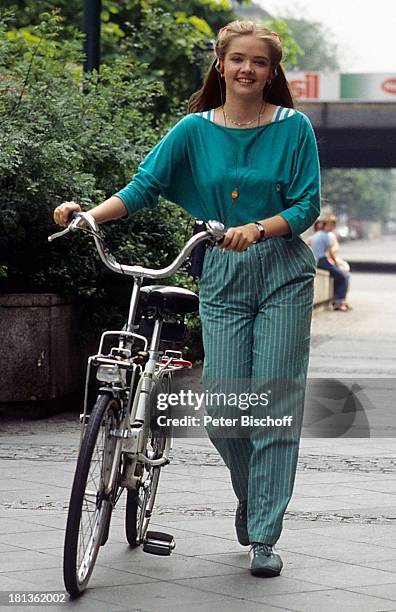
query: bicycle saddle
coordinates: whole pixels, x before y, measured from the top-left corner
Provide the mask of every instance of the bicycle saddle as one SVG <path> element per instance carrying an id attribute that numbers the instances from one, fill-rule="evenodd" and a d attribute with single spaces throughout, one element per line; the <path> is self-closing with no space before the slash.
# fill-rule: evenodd
<path id="1" fill-rule="evenodd" d="M 199 298 L 194 292 L 180 287 L 157 285 L 149 285 L 141 288 L 139 306 L 144 309 L 157 308 L 165 313 L 174 315 L 178 314 L 183 315 L 189 313 L 198 311 L 199 305 Z"/>

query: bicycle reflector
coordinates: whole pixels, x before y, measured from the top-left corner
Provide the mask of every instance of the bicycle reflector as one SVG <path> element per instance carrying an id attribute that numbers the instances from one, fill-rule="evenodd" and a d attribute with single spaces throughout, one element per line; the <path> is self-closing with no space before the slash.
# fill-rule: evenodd
<path id="1" fill-rule="evenodd" d="M 99 365 L 97 372 L 96 377 L 98 381 L 108 383 L 121 383 L 121 373 L 119 367 L 116 365 Z"/>

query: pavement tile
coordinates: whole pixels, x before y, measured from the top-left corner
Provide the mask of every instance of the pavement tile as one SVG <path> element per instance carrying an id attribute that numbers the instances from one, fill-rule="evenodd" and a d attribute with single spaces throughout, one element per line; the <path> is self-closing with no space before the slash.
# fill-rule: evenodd
<path id="1" fill-rule="evenodd" d="M 349 483 L 350 486 L 359 490 L 362 490 L 363 494 L 367 492 L 379 492 L 383 493 L 392 494 L 396 493 L 396 475 L 394 475 L 392 479 L 386 478 L 381 474 L 378 478 L 374 479 L 371 478 L 362 484 L 356 483 Z"/>
<path id="2" fill-rule="evenodd" d="M 238 552 L 242 547 L 235 541 L 220 537 L 215 537 L 208 535 L 200 535 L 191 540 L 191 538 L 183 539 L 176 539 L 176 544 L 175 553 L 189 557 L 195 557 L 199 555 L 203 555 L 216 554 L 220 552 Z M 111 546 L 111 542 L 108 543 L 103 552 L 110 551 L 114 551 L 114 546 Z M 151 557 L 151 555 L 146 554 L 143 556 Z M 120 544 L 121 547 L 126 545 L 124 544 Z M 171 528 L 168 533 L 172 533 Z"/>
<path id="3" fill-rule="evenodd" d="M 23 549 L 37 551 L 53 548 L 57 548 L 62 545 L 64 536 L 63 531 L 56 529 L 47 530 L 33 531 L 33 533 L 26 532 L 24 533 L 14 533 L 7 535 L 0 535 L 0 542 L 6 544 L 13 544 Z"/>
<path id="4" fill-rule="evenodd" d="M 211 535 L 217 535 L 224 527 L 228 532 L 230 525 L 233 530 L 234 516 L 234 512 L 231 513 L 231 516 L 208 516 L 208 511 L 204 512 L 200 516 L 198 511 L 195 511 L 190 514 L 158 514 L 153 518 L 158 524 L 167 525 L 167 528 L 171 529 L 173 525 L 179 529 L 195 532 L 198 535 L 206 534 Z"/>
<path id="5" fill-rule="evenodd" d="M 290 511 L 295 512 L 326 511 L 335 511 L 357 509 L 367 507 L 367 500 L 360 495 L 347 495 L 343 496 L 341 492 L 338 496 L 330 497 L 293 497 L 288 507 Z M 373 503 L 377 502 L 376 501 L 374 496 Z M 396 503 L 396 497 L 395 499 L 393 503 Z"/>
<path id="6" fill-rule="evenodd" d="M 346 563 L 337 562 L 325 564 L 315 568 L 315 572 L 312 574 L 312 568 L 290 569 L 287 574 L 289 578 L 301 579 L 319 585 L 338 588 L 349 588 L 357 586 L 384 585 L 384 591 L 389 583 L 396 582 L 394 574 L 388 572 Z"/>
<path id="7" fill-rule="evenodd" d="M 314 470 L 310 471 L 297 469 L 295 484 L 295 490 L 298 490 L 299 485 L 309 484 L 313 485 L 313 491 L 315 491 L 317 485 L 334 484 L 340 483 L 341 484 L 356 484 L 357 486 L 361 483 L 362 486 L 373 477 L 372 475 L 366 474 L 331 471 L 324 471 Z M 381 480 L 383 477 L 381 474 Z"/>
<path id="8" fill-rule="evenodd" d="M 142 553 L 133 559 L 125 560 L 121 561 L 114 558 L 100 558 L 98 562 L 101 566 L 133 573 L 145 577 L 161 580 L 170 580 L 188 578 L 196 578 L 218 576 L 232 574 L 244 573 L 247 568 L 241 568 L 237 566 L 231 567 L 220 562 L 211 562 L 210 558 L 187 557 L 186 555 L 178 555 L 174 553 L 169 557 L 159 557 Z"/>
<path id="9" fill-rule="evenodd" d="M 359 593 L 385 598 L 396 602 L 396 577 L 394 577 L 394 583 L 363 586 L 355 587 L 350 587 L 349 590 L 354 592 Z"/>
<path id="10" fill-rule="evenodd" d="M 240 547 L 240 552 L 227 552 L 223 553 L 206 555 L 207 554 L 200 555 L 196 558 L 210 561 L 214 563 L 218 563 L 221 565 L 225 565 L 229 567 L 236 567 L 242 570 L 247 571 L 249 567 L 249 547 L 244 548 Z"/>
<path id="11" fill-rule="evenodd" d="M 272 606 L 267 603 L 250 602 L 246 600 L 226 598 L 226 601 L 216 602 L 215 607 L 213 609 L 211 602 L 206 602 L 195 604 L 189 604 L 188 612 L 215 612 L 239 612 L 259 612 L 284 612 L 288 612 L 288 609 L 283 607 L 281 608 Z M 184 603 L 172 606 L 172 612 L 186 612 L 186 607 Z M 152 612 L 152 611 L 147 609 L 147 612 Z"/>
<path id="12" fill-rule="evenodd" d="M 395 558 L 393 549 L 376 546 L 364 543 L 338 540 L 322 536 L 313 532 L 303 539 L 298 537 L 298 532 L 284 532 L 279 542 L 279 547 L 281 550 L 301 553 L 325 559 L 347 563 L 356 564 L 363 560 L 374 558 L 379 561 Z"/>
<path id="13" fill-rule="evenodd" d="M 1 598 L 5 599 L 4 598 L 4 592 L 13 591 L 26 590 L 26 582 L 23 576 L 15 577 L 1 573 L 0 574 L 0 584 Z M 0 604 L 0 610 L 2 609 Z"/>
<path id="14" fill-rule="evenodd" d="M 281 556 L 284 563 L 284 571 L 286 576 L 292 576 L 291 571 L 296 569 L 297 570 L 308 568 L 318 568 L 326 565 L 330 562 L 326 559 L 315 557 L 310 554 L 306 554 L 287 551 L 283 551 L 281 546 L 277 546 L 277 551 Z"/>
<path id="15" fill-rule="evenodd" d="M 224 602 L 224 595 L 204 591 L 200 589 L 179 584 L 175 582 L 155 582 L 147 585 L 143 585 L 137 589 L 136 586 L 125 586 L 121 589 L 116 587 L 112 587 L 96 588 L 91 598 L 112 605 L 108 612 L 113 609 L 113 604 L 120 606 L 124 605 L 126 609 L 131 610 L 130 605 L 147 610 L 154 610 L 157 612 L 167 612 L 173 609 L 173 605 L 183 602 L 187 611 L 191 603 L 211 603 L 213 607 L 210 610 L 215 611 L 217 602 Z"/>
<path id="16" fill-rule="evenodd" d="M 22 486 L 18 491 L 7 491 L 3 493 L 1 503 L 13 507 L 19 505 L 36 509 L 43 507 L 52 505 L 67 504 L 70 496 L 70 486 L 66 487 L 59 487 L 57 488 L 42 485 L 39 487 L 25 491 Z"/>
<path id="17" fill-rule="evenodd" d="M 27 480 L 23 480 L 19 478 L 12 478 L 0 477 L 0 491 L 2 491 L 2 502 L 4 493 L 12 492 L 16 492 L 21 490 L 25 491 L 31 489 L 35 490 L 37 487 L 37 483 Z"/>
<path id="18" fill-rule="evenodd" d="M 309 531 L 314 530 L 323 536 L 327 536 L 345 541 L 350 541 L 361 542 L 376 545 L 377 541 L 382 539 L 391 548 L 396 547 L 395 530 L 395 525 L 362 524 L 340 523 L 331 525 L 322 522 L 321 526 L 311 523 Z"/>
<path id="19" fill-rule="evenodd" d="M 200 465 L 172 465 L 172 474 L 177 474 L 189 478 L 206 480 L 219 479 L 225 482 L 229 482 L 229 476 L 228 469 L 223 465 L 214 466 Z"/>
<path id="20" fill-rule="evenodd" d="M 38 551 L 33 551 L 20 549 L 5 553 L 0 553 L 0 573 L 8 572 L 16 570 L 45 569 L 50 568 L 54 566 L 54 557 Z"/>
<path id="21" fill-rule="evenodd" d="M 32 522 L 19 519 L 15 513 L 13 518 L 9 515 L 5 518 L 0 516 L 0 534 L 22 534 L 27 533 L 47 531 L 50 527 Z"/>
<path id="22" fill-rule="evenodd" d="M 150 529 L 156 531 L 163 531 L 167 533 L 170 533 L 174 536 L 176 544 L 176 548 L 178 547 L 178 543 L 182 540 L 194 540 L 197 536 L 197 532 L 192 531 L 177 529 L 174 524 L 167 524 L 166 521 L 160 523 L 156 521 L 157 522 L 150 522 Z M 120 542 L 126 544 L 125 528 L 123 523 L 116 525 L 111 525 L 110 530 L 109 546 L 114 541 Z M 227 537 L 226 530 L 226 525 L 224 532 L 220 532 L 218 535 L 227 539 L 235 540 L 235 535 L 233 530 L 230 530 L 229 537 Z"/>
<path id="23" fill-rule="evenodd" d="M 323 520 L 317 519 L 313 516 L 306 519 L 298 519 L 295 514 L 294 516 L 291 512 L 285 515 L 283 526 L 283 531 L 308 530 L 314 528 L 320 529 L 323 526 L 328 526 L 330 522 Z"/>
<path id="24" fill-rule="evenodd" d="M 3 576 L 7 579 L 17 581 L 24 585 L 24 590 L 34 587 L 43 591 L 51 590 L 54 591 L 65 591 L 63 579 L 63 563 L 60 562 L 54 567 L 43 570 L 39 569 L 9 572 L 0 575 L 0 580 Z M 88 586 L 93 588 L 110 586 L 114 587 L 152 582 L 156 581 L 155 577 L 142 576 L 131 571 L 125 571 L 119 568 L 114 569 L 96 564 Z"/>
<path id="25" fill-rule="evenodd" d="M 381 561 L 375 560 L 375 556 L 371 559 L 366 559 L 364 563 L 365 567 L 369 567 L 375 569 L 381 569 L 388 572 L 393 572 L 391 573 L 396 574 L 396 557 L 394 554 L 393 558 L 386 560 Z"/>
<path id="26" fill-rule="evenodd" d="M 15 547 L 10 544 L 1 544 L 0 542 L 0 554 L 3 553 L 9 552 L 15 550 Z"/>
<path id="27" fill-rule="evenodd" d="M 196 480 L 193 482 L 187 481 L 183 478 L 179 478 L 172 483 L 172 488 L 175 489 L 184 491 L 185 490 L 191 492 L 202 492 L 206 493 L 212 492 L 229 491 L 231 492 L 235 500 L 235 496 L 232 490 L 231 484 L 229 480 L 219 481 L 218 479 L 215 481 L 208 481 L 206 478 L 205 481 L 200 480 Z M 162 474 L 161 476 L 161 485 L 162 483 Z"/>
<path id="28" fill-rule="evenodd" d="M 41 530 L 60 529 L 64 531 L 67 519 L 67 514 L 66 510 L 59 514 L 53 511 L 47 510 L 43 510 L 37 511 L 26 517 L 26 522 L 28 522 L 31 527 L 31 531 L 37 527 Z M 29 511 L 20 510 L 19 512 L 24 513 Z M 2 519 L 0 517 L 0 525 Z"/>
<path id="29" fill-rule="evenodd" d="M 221 498 L 217 497 L 212 492 L 212 495 L 204 493 L 197 493 L 186 491 L 179 491 L 171 492 L 164 490 L 159 490 L 156 499 L 156 506 L 161 508 L 161 505 L 168 505 L 177 506 L 181 509 L 192 505 L 197 506 L 221 506 L 227 503 Z"/>
<path id="30" fill-rule="evenodd" d="M 190 540 L 182 540 L 177 543 L 177 551 L 179 554 L 183 554 L 187 556 L 192 556 L 216 554 L 223 552 L 238 552 L 241 548 L 240 544 L 235 539 L 233 540 L 205 535 L 195 537 L 193 545 Z"/>
<path id="31" fill-rule="evenodd" d="M 391 504 L 394 500 L 394 494 L 396 494 L 396 479 L 395 477 L 394 492 L 387 490 L 387 483 L 390 484 L 390 481 L 383 481 L 382 484 L 383 491 L 379 488 L 371 490 L 369 484 L 370 480 L 360 484 L 348 482 L 340 483 L 316 483 L 314 490 L 311 483 L 304 484 L 300 482 L 298 486 L 296 486 L 293 498 L 318 497 L 324 498 L 352 496 L 352 499 L 358 496 L 362 498 L 365 504 L 369 504 L 372 499 L 376 505 L 389 501 Z M 385 497 L 381 498 L 381 495 L 390 497 Z M 375 496 L 380 494 L 380 498 Z"/>
<path id="32" fill-rule="evenodd" d="M 385 612 L 390 612 L 396 609 L 394 602 L 385 599 L 359 594 L 344 590 L 338 589 L 329 589 L 310 592 L 287 594 L 267 597 L 266 603 L 295 611 L 296 612 L 334 612 L 344 610 L 350 612 Z"/>
<path id="33" fill-rule="evenodd" d="M 247 570 L 245 573 L 205 578 L 176 580 L 177 584 L 187 585 L 193 587 L 201 589 L 206 592 L 216 593 L 254 601 L 264 602 L 269 595 L 305 592 L 319 590 L 323 590 L 322 586 L 301 580 L 295 580 L 282 575 L 278 577 L 266 580 L 254 577 Z"/>

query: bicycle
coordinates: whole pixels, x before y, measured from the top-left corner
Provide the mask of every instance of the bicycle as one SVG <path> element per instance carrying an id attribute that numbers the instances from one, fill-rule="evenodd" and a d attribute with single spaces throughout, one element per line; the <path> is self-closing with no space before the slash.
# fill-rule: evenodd
<path id="1" fill-rule="evenodd" d="M 172 445 L 172 432 L 170 427 L 159 426 L 155 418 L 155 400 L 158 393 L 170 394 L 173 372 L 192 366 L 178 350 L 159 351 L 161 339 L 173 329 L 184 330 L 184 315 L 198 310 L 198 298 L 196 294 L 183 288 L 160 285 L 142 286 L 144 278 L 161 279 L 171 276 L 184 262 L 198 243 L 209 239 L 213 244 L 222 239 L 225 232 L 223 224 L 215 221 L 208 222 L 206 231 L 202 231 L 191 238 L 173 262 L 165 268 L 157 270 L 118 263 L 105 249 L 96 222 L 89 213 L 76 213 L 66 229 L 49 237 L 51 241 L 73 230 L 82 229 L 92 235 L 101 260 L 113 272 L 133 277 L 134 282 L 131 294 L 128 317 L 124 329 L 105 331 L 101 336 L 98 353 L 88 358 L 84 399 L 84 410 L 80 417 L 81 426 L 80 447 L 70 498 L 64 545 L 63 571 L 65 587 L 72 599 L 80 596 L 87 587 L 100 549 L 108 540 L 112 511 L 126 488 L 127 494 L 125 521 L 126 539 L 131 547 L 142 547 L 143 551 L 159 555 L 170 555 L 175 546 L 174 537 L 169 534 L 148 530 L 157 491 L 161 468 L 169 464 Z M 89 386 L 94 371 L 100 384 L 93 410 L 89 413 Z M 141 309 L 140 323 L 136 324 L 139 304 Z M 105 343 L 114 345 L 105 350 Z"/>

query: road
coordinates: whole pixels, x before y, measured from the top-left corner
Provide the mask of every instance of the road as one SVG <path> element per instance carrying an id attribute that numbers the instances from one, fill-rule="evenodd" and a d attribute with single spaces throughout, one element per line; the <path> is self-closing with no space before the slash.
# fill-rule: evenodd
<path id="1" fill-rule="evenodd" d="M 349 241 L 341 244 L 340 251 L 342 257 L 349 261 L 366 261 L 375 262 L 396 263 L 396 235 L 390 235 L 370 240 L 365 240 Z"/>

